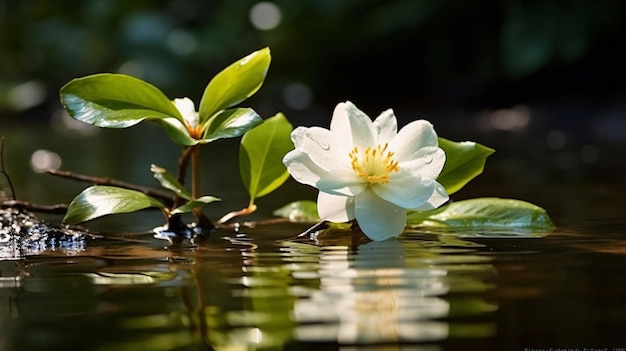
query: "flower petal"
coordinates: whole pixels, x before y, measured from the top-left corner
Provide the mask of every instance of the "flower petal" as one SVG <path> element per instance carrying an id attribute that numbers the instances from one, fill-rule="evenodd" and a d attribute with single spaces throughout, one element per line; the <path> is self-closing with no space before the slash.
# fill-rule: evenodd
<path id="1" fill-rule="evenodd" d="M 418 207 L 424 204 L 430 197 L 434 190 L 434 180 L 421 178 L 419 175 L 416 176 L 406 169 L 401 168 L 387 184 L 376 184 L 372 185 L 372 190 L 379 196 L 385 200 L 406 209 Z"/>
<path id="2" fill-rule="evenodd" d="M 374 120 L 373 124 L 375 129 L 377 133 L 377 139 L 376 144 L 382 144 L 390 142 L 397 134 L 397 120 L 392 109 L 387 109 L 389 110 L 384 111 Z"/>
<path id="3" fill-rule="evenodd" d="M 429 146 L 419 150 L 409 157 L 412 160 L 407 160 L 399 163 L 400 169 L 408 171 L 416 177 L 418 176 L 424 179 L 437 179 L 437 178 L 443 169 L 446 159 L 446 155 L 442 148 Z"/>
<path id="4" fill-rule="evenodd" d="M 449 200 L 449 196 L 446 191 L 444 187 L 439 183 L 435 181 L 434 191 L 429 199 L 421 206 L 416 208 L 412 208 L 411 210 L 418 211 L 422 211 L 431 210 L 439 207 L 445 203 Z"/>
<path id="5" fill-rule="evenodd" d="M 303 127 L 298 127 L 292 132 L 291 137 L 296 149 L 307 154 L 311 161 L 315 163 L 318 167 L 322 168 L 328 171 L 339 168 L 340 169 L 349 167 L 349 147 L 337 144 L 337 138 L 333 133 L 326 129 L 318 127 L 313 127 L 309 128 Z"/>
<path id="6" fill-rule="evenodd" d="M 320 178 L 315 185 L 320 191 L 336 195 L 353 196 L 360 194 L 367 186 L 363 183 L 363 179 L 358 177 L 354 171 L 350 170 L 333 170 L 320 175 Z"/>
<path id="7" fill-rule="evenodd" d="M 371 190 L 367 189 L 356 197 L 354 209 L 356 219 L 362 231 L 372 240 L 379 241 L 400 235 L 403 231 L 406 225 L 406 221 L 407 217 L 406 210 L 382 199 Z"/>
<path id="8" fill-rule="evenodd" d="M 438 146 L 438 140 L 437 135 L 431 123 L 424 120 L 418 120 L 410 123 L 401 129 L 393 140 L 389 143 L 389 149 L 395 152 L 395 159 L 400 162 L 406 160 L 413 159 L 413 154 L 422 148 L 430 146 Z"/>
<path id="9" fill-rule="evenodd" d="M 333 113 L 330 126 L 330 130 L 345 141 L 345 145 L 350 145 L 350 149 L 355 146 L 364 149 L 369 146 L 375 145 L 376 139 L 376 131 L 370 118 L 349 101 L 337 105 Z"/>
<path id="10" fill-rule="evenodd" d="M 307 153 L 304 152 L 300 149 L 294 149 L 286 154 L 283 159 L 283 163 L 287 168 L 292 177 L 297 181 L 303 184 L 314 186 L 319 180 L 321 175 L 328 171 L 320 167 L 310 159 Z"/>
<path id="11" fill-rule="evenodd" d="M 196 127 L 198 125 L 199 121 L 198 113 L 196 111 L 195 106 L 192 100 L 186 97 L 184 98 L 177 98 L 173 100 L 173 103 L 181 114 L 186 122 L 192 127 Z"/>
<path id="12" fill-rule="evenodd" d="M 319 191 L 317 202 L 318 213 L 321 219 L 333 222 L 347 222 L 355 218 L 354 215 L 354 197 L 340 196 Z"/>

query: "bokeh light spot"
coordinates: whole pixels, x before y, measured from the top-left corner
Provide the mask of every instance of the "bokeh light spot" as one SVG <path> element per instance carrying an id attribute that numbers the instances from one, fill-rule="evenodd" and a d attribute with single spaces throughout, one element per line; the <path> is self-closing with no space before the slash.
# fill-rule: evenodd
<path id="1" fill-rule="evenodd" d="M 187 55 L 192 53 L 196 50 L 197 46 L 197 40 L 190 32 L 183 30 L 177 29 L 179 30 L 172 30 L 167 37 L 167 44 L 171 51 L 178 55 L 182 56 Z"/>
<path id="2" fill-rule="evenodd" d="M 599 157 L 599 149 L 594 145 L 585 145 L 582 149 L 580 155 L 583 162 L 589 164 L 593 163 L 597 161 Z"/>
<path id="3" fill-rule="evenodd" d="M 531 117 L 529 109 L 523 105 L 519 105 L 509 109 L 501 109 L 494 111 L 490 114 L 490 123 L 493 129 L 508 131 L 521 131 L 525 130 L 529 123 Z"/>
<path id="4" fill-rule="evenodd" d="M 251 23 L 256 29 L 263 30 L 270 30 L 278 26 L 282 19 L 282 15 L 279 7 L 275 4 L 271 2 L 259 2 L 253 6 L 250 10 L 249 14 L 249 18 Z"/>
<path id="5" fill-rule="evenodd" d="M 295 110 L 303 110 L 309 107 L 313 99 L 313 95 L 312 91 L 309 86 L 303 83 L 297 82 L 288 84 L 283 91 L 283 99 L 286 105 L 291 108 Z"/>
<path id="6" fill-rule="evenodd" d="M 39 81 L 33 80 L 18 85 L 9 90 L 6 98 L 8 106 L 15 110 L 20 111 L 34 107 L 44 102 L 46 97 L 46 89 L 43 83 Z"/>
<path id="7" fill-rule="evenodd" d="M 59 169 L 62 163 L 61 158 L 57 153 L 42 149 L 41 149 L 34 152 L 31 157 L 30 163 L 33 170 L 38 173 L 43 173 L 49 170 L 54 170 Z"/>
<path id="8" fill-rule="evenodd" d="M 565 146 L 566 142 L 566 137 L 564 133 L 559 130 L 555 130 L 550 132 L 547 136 L 546 140 L 548 147 L 554 150 L 559 150 L 563 148 Z"/>

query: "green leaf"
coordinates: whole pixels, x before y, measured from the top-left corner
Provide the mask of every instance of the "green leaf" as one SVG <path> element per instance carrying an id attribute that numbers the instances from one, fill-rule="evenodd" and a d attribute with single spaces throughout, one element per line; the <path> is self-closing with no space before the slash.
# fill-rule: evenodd
<path id="1" fill-rule="evenodd" d="M 194 209 L 216 201 L 221 201 L 221 199 L 211 196 L 203 196 L 201 197 L 190 201 L 183 205 L 178 207 L 172 211 L 172 214 L 186 213 L 190 212 Z"/>
<path id="2" fill-rule="evenodd" d="M 161 124 L 172 141 L 179 145 L 187 146 L 191 146 L 195 145 L 199 143 L 199 141 L 191 137 L 186 127 L 179 121 L 175 118 L 170 117 L 161 119 L 154 121 Z"/>
<path id="3" fill-rule="evenodd" d="M 446 152 L 446 162 L 442 171 L 437 180 L 440 183 L 444 186 L 448 194 L 452 194 L 459 190 L 473 178 L 482 173 L 487 157 L 492 154 L 495 150 L 474 142 L 454 142 L 443 138 L 439 138 L 439 146 Z"/>
<path id="4" fill-rule="evenodd" d="M 231 138 L 240 136 L 264 122 L 252 108 L 235 108 L 233 109 L 224 110 L 210 118 L 207 122 L 203 138 L 198 142 L 203 143 L 207 143 L 224 138 Z"/>
<path id="5" fill-rule="evenodd" d="M 253 203 L 254 199 L 266 195 L 282 185 L 289 175 L 288 171 L 282 161 L 283 156 L 294 147 L 290 137 L 293 127 L 281 112 L 274 116 L 265 120 L 263 124 L 245 134 L 241 141 L 239 156 L 240 174 Z"/>
<path id="6" fill-rule="evenodd" d="M 127 75 L 106 73 L 92 75 L 72 80 L 60 89 L 60 95 L 62 104 L 72 117 L 80 121 L 101 127 L 114 128 L 124 128 L 132 126 L 146 119 L 160 119 L 172 117 L 184 124 L 183 118 L 178 110 L 174 105 L 159 89 L 148 83 L 136 78 Z"/>
<path id="7" fill-rule="evenodd" d="M 224 109 L 231 107 L 243 101 L 252 95 L 260 88 L 263 83 L 269 68 L 271 57 L 269 48 L 265 48 L 258 51 L 254 52 L 232 64 L 216 75 L 208 84 L 201 99 L 199 111 L 200 124 L 202 124 L 217 112 Z"/>
<path id="8" fill-rule="evenodd" d="M 159 201 L 143 193 L 133 190 L 110 186 L 91 186 L 79 194 L 70 204 L 63 220 L 64 223 L 73 224 L 84 222 L 106 215 L 133 212 L 150 207 L 165 208 L 166 206 Z"/>
<path id="9" fill-rule="evenodd" d="M 422 212 L 409 212 L 407 222 L 411 225 L 417 226 L 447 228 L 511 229 L 520 228 L 547 230 L 556 228 L 544 209 L 533 204 L 521 200 L 494 198 L 478 198 L 454 202 L 437 210 Z"/>
<path id="10" fill-rule="evenodd" d="M 292 222 L 303 222 L 314 223 L 320 220 L 317 210 L 317 206 L 316 202 L 309 200 L 299 200 L 286 205 L 278 209 L 273 212 L 274 215 L 279 217 L 288 218 Z"/>
<path id="11" fill-rule="evenodd" d="M 165 188 L 171 190 L 176 193 L 180 197 L 191 201 L 191 195 L 183 185 L 170 173 L 164 168 L 152 164 L 150 169 L 154 174 L 155 179 Z"/>

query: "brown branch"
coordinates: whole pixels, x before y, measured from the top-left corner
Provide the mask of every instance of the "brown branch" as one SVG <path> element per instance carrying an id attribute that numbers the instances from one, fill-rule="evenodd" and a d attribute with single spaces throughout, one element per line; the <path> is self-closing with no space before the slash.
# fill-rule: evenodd
<path id="1" fill-rule="evenodd" d="M 0 140 L 0 174 L 4 175 L 8 183 L 9 187 L 10 188 L 13 200 L 17 200 L 14 187 L 12 183 L 12 181 L 8 173 L 6 172 L 4 162 L 4 135 Z"/>
<path id="2" fill-rule="evenodd" d="M 184 185 L 185 180 L 186 176 L 186 170 L 191 157 L 194 151 L 194 147 L 187 147 L 183 152 L 180 157 L 179 160 L 178 172 L 177 176 L 178 180 L 181 185 Z"/>
<path id="3" fill-rule="evenodd" d="M 138 191 L 150 196 L 166 201 L 168 205 L 173 204 L 176 196 L 169 192 L 154 188 L 142 186 L 115 179 L 102 177 L 96 177 L 72 173 L 68 171 L 54 170 L 48 170 L 47 173 L 61 177 L 95 184 L 96 185 L 107 185 L 119 187 Z"/>
<path id="4" fill-rule="evenodd" d="M 64 204 L 41 205 L 19 200 L 9 200 L 0 202 L 0 208 L 12 208 L 25 210 L 37 212 L 47 213 L 62 214 L 67 212 L 68 205 Z"/>

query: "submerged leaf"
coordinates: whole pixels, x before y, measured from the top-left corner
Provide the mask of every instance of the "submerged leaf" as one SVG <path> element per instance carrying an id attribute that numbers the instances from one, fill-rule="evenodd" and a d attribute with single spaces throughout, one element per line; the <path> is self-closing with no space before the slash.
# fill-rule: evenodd
<path id="1" fill-rule="evenodd" d="M 172 117 L 183 123 L 183 118 L 178 110 L 174 105 L 159 89 L 144 81 L 127 75 L 106 73 L 92 75 L 72 80 L 60 89 L 61 102 L 72 117 L 80 121 L 101 127 L 114 128 L 124 128 L 132 126 L 146 119 L 160 119 Z"/>
<path id="2" fill-rule="evenodd" d="M 106 215 L 133 212 L 150 207 L 165 208 L 166 206 L 159 201 L 143 193 L 133 190 L 110 186 L 91 186 L 79 194 L 70 204 L 63 220 L 64 223 L 73 224 L 84 222 Z"/>
<path id="3" fill-rule="evenodd" d="M 436 210 L 424 212 L 409 212 L 407 221 L 409 225 L 425 227 L 456 228 L 506 229 L 523 228 L 546 230 L 554 229 L 555 227 L 549 216 L 543 208 L 521 200 L 494 198 L 478 198 L 454 202 Z"/>
<path id="4" fill-rule="evenodd" d="M 309 200 L 299 200 L 286 205 L 278 209 L 273 212 L 274 215 L 279 217 L 288 218 L 292 222 L 305 222 L 314 223 L 320 220 L 317 210 L 317 206 L 316 202 Z"/>
<path id="5" fill-rule="evenodd" d="M 293 128 L 283 114 L 278 114 L 265 120 L 263 124 L 245 134 L 241 141 L 239 156 L 240 174 L 253 203 L 254 199 L 266 195 L 282 185 L 289 175 L 282 159 L 286 153 L 293 149 L 293 144 L 290 137 Z"/>
<path id="6" fill-rule="evenodd" d="M 200 123 L 203 124 L 218 111 L 231 107 L 246 99 L 252 95 L 260 88 L 264 81 L 271 61 L 271 57 L 269 48 L 265 48 L 258 51 L 254 52 L 232 64 L 219 73 L 210 81 L 205 89 L 200 103 L 199 112 Z"/>
<path id="7" fill-rule="evenodd" d="M 446 162 L 442 171 L 437 180 L 440 183 L 445 187 L 448 194 L 452 194 L 459 190 L 476 176 L 482 173 L 487 157 L 492 154 L 495 150 L 474 142 L 454 142 L 443 138 L 439 138 L 439 146 L 446 152 Z"/>

